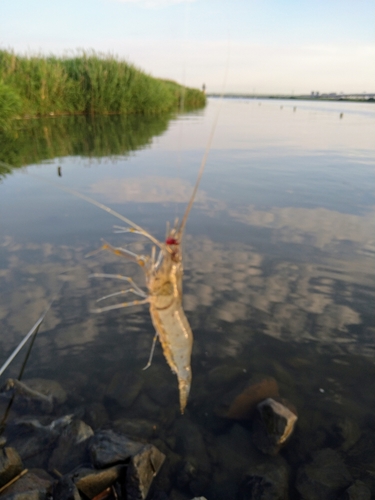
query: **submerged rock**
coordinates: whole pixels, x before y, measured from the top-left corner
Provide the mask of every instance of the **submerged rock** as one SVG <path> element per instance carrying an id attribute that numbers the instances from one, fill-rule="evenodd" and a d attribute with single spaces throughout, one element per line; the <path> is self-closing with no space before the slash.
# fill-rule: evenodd
<path id="1" fill-rule="evenodd" d="M 339 454 L 330 448 L 326 448 L 313 454 L 311 463 L 305 464 L 298 470 L 297 474 L 296 487 L 301 496 L 305 500 L 329 500 L 334 499 L 347 488 L 352 484 L 352 478 L 347 468 Z"/>
<path id="2" fill-rule="evenodd" d="M 45 413 L 49 413 L 53 411 L 55 405 L 64 403 L 66 399 L 66 393 L 58 382 L 41 379 L 31 379 L 22 382 L 16 379 L 8 378 L 0 392 L 0 396 L 9 399 L 14 397 L 13 405 L 17 408 L 30 413 L 37 411 L 41 411 Z"/>
<path id="3" fill-rule="evenodd" d="M 370 500 L 371 498 L 371 493 L 370 489 L 366 486 L 366 484 L 359 480 L 357 480 L 346 490 L 345 491 L 342 500 Z"/>
<path id="4" fill-rule="evenodd" d="M 114 429 L 122 434 L 133 437 L 143 439 L 148 439 L 158 435 L 160 431 L 159 424 L 153 421 L 144 419 L 139 419 L 131 418 L 133 419 L 122 418 L 124 419 L 119 419 L 114 422 Z"/>
<path id="5" fill-rule="evenodd" d="M 48 466 L 50 470 L 56 470 L 64 474 L 88 459 L 88 454 L 87 449 L 88 439 L 94 434 L 92 428 L 80 420 L 74 419 L 69 425 L 65 427 L 60 437 L 57 445 L 50 458 Z"/>
<path id="6" fill-rule="evenodd" d="M 17 452 L 14 448 L 7 447 L 0 449 L 0 487 L 4 486 L 16 476 L 23 470 L 23 466 L 21 458 Z"/>
<path id="7" fill-rule="evenodd" d="M 116 466 L 114 467 L 110 467 L 102 470 L 98 470 L 87 468 L 82 468 L 75 472 L 71 477 L 78 490 L 82 492 L 85 496 L 91 500 L 119 480 L 123 482 L 125 475 L 125 466 Z"/>
<path id="8" fill-rule="evenodd" d="M 143 384 L 143 379 L 139 373 L 131 371 L 127 372 L 127 373 L 122 370 L 114 375 L 106 390 L 106 397 L 115 401 L 124 408 L 129 408 L 134 402 L 141 392 Z"/>
<path id="9" fill-rule="evenodd" d="M 104 425 L 109 419 L 108 414 L 104 406 L 100 403 L 96 402 L 91 404 L 86 407 L 84 415 L 84 419 L 94 430 Z"/>
<path id="10" fill-rule="evenodd" d="M 61 385 L 57 381 L 39 378 L 34 378 L 25 380 L 24 383 L 26 385 L 31 389 L 47 396 L 51 397 L 56 404 L 60 405 L 64 403 L 67 399 L 67 394 Z"/>
<path id="11" fill-rule="evenodd" d="M 64 428 L 72 421 L 72 415 L 66 415 L 47 424 L 42 424 L 37 418 L 29 417 L 21 419 L 17 419 L 12 423 L 8 424 L 5 431 L 6 432 L 7 442 L 17 450 L 26 466 L 39 467 L 45 467 L 52 449 Z"/>
<path id="12" fill-rule="evenodd" d="M 71 415 L 66 415 L 52 421 L 48 424 L 43 424 L 36 418 L 30 417 L 20 418 L 15 420 L 14 423 L 15 426 L 22 426 L 25 428 L 29 428 L 32 430 L 41 430 L 47 433 L 51 433 L 56 435 L 57 437 L 65 427 L 70 424 L 74 416 L 73 414 L 69 414 Z"/>
<path id="13" fill-rule="evenodd" d="M 36 474 L 32 472 L 28 472 L 8 488 L 5 491 L 1 496 L 2 499 L 7 500 L 44 500 L 52 487 L 52 481 L 45 478 L 40 477 Z"/>
<path id="14" fill-rule="evenodd" d="M 131 458 L 127 473 L 126 484 L 127 500 L 145 500 L 148 494 L 151 485 L 154 478 L 158 473 L 165 460 L 165 455 L 158 450 L 155 446 L 149 444 L 144 446 L 142 449 Z"/>
<path id="15" fill-rule="evenodd" d="M 139 452 L 144 445 L 143 443 L 133 441 L 127 437 L 110 430 L 103 430 L 96 432 L 90 442 L 89 449 L 91 458 L 94 465 L 99 468 L 110 466 L 125 462 L 132 456 Z"/>
<path id="16" fill-rule="evenodd" d="M 53 489 L 53 500 L 82 500 L 78 490 L 76 486 L 73 482 L 72 479 L 67 476 L 63 476 L 58 480 Z"/>
<path id="17" fill-rule="evenodd" d="M 255 500 L 259 499 L 266 500 L 284 500 L 289 497 L 288 490 L 288 485 L 289 477 L 287 464 L 280 456 L 262 463 L 258 463 L 251 466 L 246 474 L 245 478 L 241 484 L 237 496 L 238 500 Z"/>
<path id="18" fill-rule="evenodd" d="M 355 445 L 358 441 L 361 436 L 361 431 L 358 423 L 345 416 L 333 425 L 333 437 L 337 442 L 337 443 L 343 451 L 347 451 Z"/>
<path id="19" fill-rule="evenodd" d="M 276 455 L 280 449 L 291 435 L 298 417 L 297 418 L 296 412 L 291 410 L 291 405 L 285 400 L 276 401 L 275 399 L 269 398 L 258 404 L 256 413 L 254 417 L 253 426 L 253 443 L 264 453 L 272 455 Z"/>
<path id="20" fill-rule="evenodd" d="M 1 390 L 1 396 L 9 399 L 14 398 L 13 404 L 15 408 L 30 412 L 37 411 L 41 411 L 45 413 L 50 413 L 53 409 L 53 399 L 50 395 L 46 395 L 31 389 L 26 384 L 15 379 L 8 379 Z"/>
<path id="21" fill-rule="evenodd" d="M 239 385 L 229 393 L 225 395 L 217 411 L 219 415 L 230 419 L 243 420 L 251 418 L 256 408 L 257 404 L 267 398 L 279 396 L 279 391 L 277 381 L 272 377 L 254 377 L 246 382 Z"/>

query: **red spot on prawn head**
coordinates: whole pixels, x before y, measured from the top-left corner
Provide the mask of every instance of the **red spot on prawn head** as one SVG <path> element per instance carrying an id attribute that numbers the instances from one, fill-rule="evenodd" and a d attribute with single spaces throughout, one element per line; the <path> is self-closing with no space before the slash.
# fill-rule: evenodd
<path id="1" fill-rule="evenodd" d="M 168 245 L 178 245 L 179 243 L 175 238 L 169 237 L 168 237 L 165 242 Z"/>

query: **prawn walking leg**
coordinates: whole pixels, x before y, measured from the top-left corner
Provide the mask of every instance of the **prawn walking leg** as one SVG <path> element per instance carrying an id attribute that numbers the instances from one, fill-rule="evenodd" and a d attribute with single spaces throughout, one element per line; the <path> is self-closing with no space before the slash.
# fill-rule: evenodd
<path id="1" fill-rule="evenodd" d="M 156 332 L 153 339 L 153 342 L 150 354 L 148 361 L 146 365 L 142 370 L 144 370 L 148 369 L 151 365 L 154 352 L 156 344 L 156 342 L 158 337 L 158 333 Z"/>
<path id="2" fill-rule="evenodd" d="M 150 298 L 148 296 L 146 299 L 142 300 L 136 300 L 131 302 L 116 304 L 114 305 L 101 308 L 91 309 L 91 312 L 98 313 L 104 312 L 116 309 L 129 307 L 132 306 L 145 304 L 150 302 Z"/>

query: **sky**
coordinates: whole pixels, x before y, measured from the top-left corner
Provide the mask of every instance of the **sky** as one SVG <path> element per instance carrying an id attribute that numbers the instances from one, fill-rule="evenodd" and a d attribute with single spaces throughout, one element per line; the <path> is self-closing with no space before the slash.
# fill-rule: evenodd
<path id="1" fill-rule="evenodd" d="M 132 63 L 147 73 L 157 77 L 172 79 L 189 86 L 200 87 L 205 84 L 208 92 L 246 93 L 267 94 L 272 93 L 293 94 L 316 92 L 338 92 L 350 93 L 375 92 L 375 0 L 126 0 L 0 0 L 0 49 L 13 49 L 16 53 L 68 55 L 83 49 L 109 53 Z"/>

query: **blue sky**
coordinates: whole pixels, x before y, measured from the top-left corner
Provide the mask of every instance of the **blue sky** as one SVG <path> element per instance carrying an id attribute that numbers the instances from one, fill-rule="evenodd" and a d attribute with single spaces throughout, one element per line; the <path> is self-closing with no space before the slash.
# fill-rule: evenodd
<path id="1" fill-rule="evenodd" d="M 325 92 L 375 92 L 375 0 L 367 0 L 114 0 L 0 0 L 0 48 L 11 48 L 20 53 L 45 53 L 64 54 L 80 49 L 89 49 L 114 54 L 131 62 L 152 75 L 176 80 L 185 84 L 199 87 L 205 82 L 208 91 L 221 91 L 224 80 L 226 92 L 293 93 L 316 91 Z"/>

